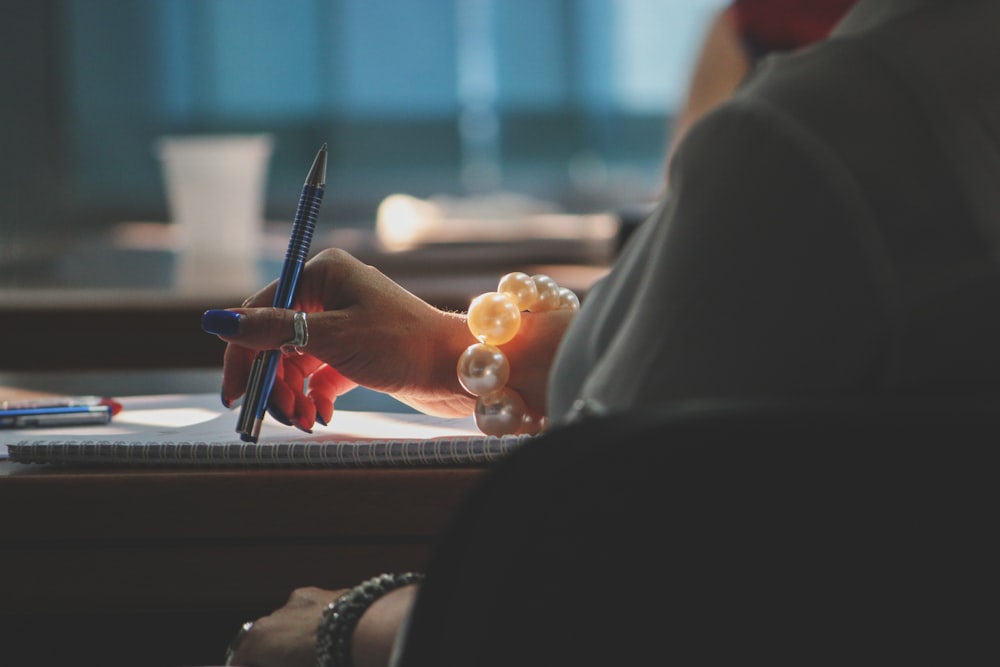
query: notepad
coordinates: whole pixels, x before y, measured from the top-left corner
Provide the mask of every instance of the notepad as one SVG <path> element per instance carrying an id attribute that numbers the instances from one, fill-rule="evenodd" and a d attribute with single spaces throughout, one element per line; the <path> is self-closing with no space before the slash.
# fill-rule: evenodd
<path id="1" fill-rule="evenodd" d="M 329 426 L 318 425 L 310 435 L 267 419 L 257 443 L 242 442 L 235 433 L 236 414 L 220 406 L 217 394 L 124 397 L 122 411 L 108 426 L 36 430 L 29 433 L 3 434 L 0 446 L 6 445 L 10 459 L 16 462 L 94 466 L 244 468 L 332 468 L 482 466 L 500 459 L 525 443 L 531 436 L 485 436 L 478 432 L 472 419 L 442 419 L 418 413 L 375 412 L 336 410 Z"/>

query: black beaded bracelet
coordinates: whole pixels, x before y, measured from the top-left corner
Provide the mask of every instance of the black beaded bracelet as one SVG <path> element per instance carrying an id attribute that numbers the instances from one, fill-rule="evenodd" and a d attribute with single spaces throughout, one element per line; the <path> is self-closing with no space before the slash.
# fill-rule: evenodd
<path id="1" fill-rule="evenodd" d="M 382 574 L 360 584 L 327 606 L 323 613 L 317 633 L 317 667 L 352 667 L 351 640 L 357 623 L 366 610 L 377 600 L 391 591 L 423 580 L 424 574 L 409 572 L 408 573 Z"/>

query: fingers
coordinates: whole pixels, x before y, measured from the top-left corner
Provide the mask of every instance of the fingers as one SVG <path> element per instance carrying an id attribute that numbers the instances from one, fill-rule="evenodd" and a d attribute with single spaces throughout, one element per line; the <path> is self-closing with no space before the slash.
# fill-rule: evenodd
<path id="1" fill-rule="evenodd" d="M 242 308 L 251 308 L 271 306 L 274 302 L 274 297 L 277 287 L 277 281 L 272 281 L 269 285 L 244 300 L 242 304 Z"/>
<path id="2" fill-rule="evenodd" d="M 294 426 L 306 432 L 311 432 L 316 419 L 317 410 L 315 405 L 304 393 L 304 380 L 301 375 L 296 372 L 289 373 L 290 369 L 288 363 L 283 363 L 281 367 L 285 372 L 285 377 L 278 377 L 273 385 L 268 405 L 268 413 L 278 421 L 286 425 Z"/>
<path id="3" fill-rule="evenodd" d="M 205 313 L 202 320 L 203 329 L 218 336 L 229 343 L 225 351 L 221 397 L 223 404 L 229 407 L 244 394 L 254 355 L 259 351 L 277 348 L 294 335 L 294 311 L 275 308 L 243 308 L 227 310 L 210 310 Z M 295 394 L 302 394 L 302 389 L 309 374 L 322 364 L 309 356 L 307 363 L 294 365 L 287 378 L 289 387 L 287 391 L 280 388 L 271 396 L 276 418 L 284 423 L 305 424 L 311 426 L 315 419 L 314 410 L 297 400 Z M 268 298 L 265 292 L 248 299 L 248 303 Z"/>
<path id="4" fill-rule="evenodd" d="M 326 426 L 332 418 L 336 397 L 358 386 L 338 372 L 310 355 L 289 355 L 281 358 L 269 399 L 268 412 L 276 421 L 289 426 L 293 426 L 310 433 L 316 421 Z M 226 348 L 222 392 L 222 402 L 228 408 L 244 394 L 255 352 L 235 344 L 231 344 Z"/>
<path id="5" fill-rule="evenodd" d="M 217 335 L 224 341 L 254 350 L 276 349 L 294 337 L 295 333 L 294 317 L 295 311 L 288 309 L 268 307 L 205 311 L 202 320 L 202 328 L 208 333 Z"/>
<path id="6" fill-rule="evenodd" d="M 316 419 L 325 425 L 329 423 L 333 414 L 336 397 L 356 387 L 356 383 L 349 380 L 333 368 L 329 366 L 322 366 L 309 377 L 309 391 L 308 395 L 316 409 Z"/>

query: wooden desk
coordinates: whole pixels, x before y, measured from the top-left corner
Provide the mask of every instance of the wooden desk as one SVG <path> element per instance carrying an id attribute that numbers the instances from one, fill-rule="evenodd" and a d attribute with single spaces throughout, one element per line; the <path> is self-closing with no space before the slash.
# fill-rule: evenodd
<path id="1" fill-rule="evenodd" d="M 78 664 L 180 665 L 219 664 L 228 638 L 241 623 L 280 606 L 294 587 L 314 585 L 326 588 L 346 587 L 381 572 L 419 569 L 453 508 L 483 471 L 477 469 L 204 471 L 59 469 L 0 461 L 0 509 L 4 515 L 0 541 L 0 655 L 21 657 L 17 665 L 49 665 L 66 660 Z"/>

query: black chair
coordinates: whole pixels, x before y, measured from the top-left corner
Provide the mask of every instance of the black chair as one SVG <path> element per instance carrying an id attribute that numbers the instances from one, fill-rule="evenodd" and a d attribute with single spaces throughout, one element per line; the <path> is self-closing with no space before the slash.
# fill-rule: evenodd
<path id="1" fill-rule="evenodd" d="M 957 663 L 997 655 L 1000 550 L 995 546 L 1000 495 L 1000 397 L 837 400 L 824 402 L 689 402 L 635 415 L 593 419 L 550 432 L 496 466 L 462 506 L 428 562 L 428 577 L 412 615 L 400 664 L 474 667 L 479 665 L 854 664 Z"/>

